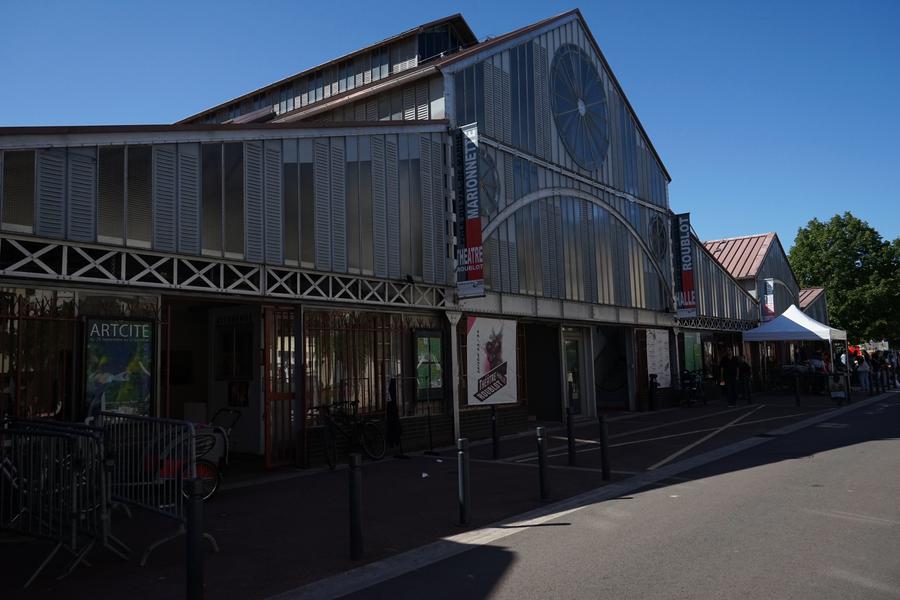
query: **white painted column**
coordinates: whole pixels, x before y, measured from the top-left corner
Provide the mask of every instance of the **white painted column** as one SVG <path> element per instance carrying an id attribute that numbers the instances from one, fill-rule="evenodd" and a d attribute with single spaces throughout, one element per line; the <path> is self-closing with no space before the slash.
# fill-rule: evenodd
<path id="1" fill-rule="evenodd" d="M 451 357 L 451 375 L 452 379 L 451 383 L 452 405 L 454 433 L 454 441 L 458 439 L 461 434 L 460 425 L 459 372 L 459 348 L 457 326 L 462 315 L 459 311 L 449 311 L 445 313 L 450 325 Z"/>

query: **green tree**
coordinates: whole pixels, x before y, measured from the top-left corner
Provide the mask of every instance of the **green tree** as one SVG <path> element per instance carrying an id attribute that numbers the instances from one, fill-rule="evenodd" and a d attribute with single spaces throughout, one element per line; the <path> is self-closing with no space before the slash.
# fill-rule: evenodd
<path id="1" fill-rule="evenodd" d="M 850 340 L 888 339 L 895 343 L 900 342 L 900 238 L 888 243 L 870 224 L 846 212 L 824 222 L 814 219 L 799 230 L 789 256 L 790 263 L 802 287 L 826 287 L 829 318 L 832 325 L 847 330 Z"/>

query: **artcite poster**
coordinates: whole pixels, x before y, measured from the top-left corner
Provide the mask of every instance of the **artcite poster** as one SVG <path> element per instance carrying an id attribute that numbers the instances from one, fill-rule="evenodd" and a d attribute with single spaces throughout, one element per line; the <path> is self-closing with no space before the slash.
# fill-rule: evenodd
<path id="1" fill-rule="evenodd" d="M 648 374 L 653 374 L 657 375 L 657 383 L 660 388 L 667 388 L 671 386 L 671 377 L 669 343 L 669 332 L 666 330 L 648 329 L 646 333 L 647 361 Z"/>
<path id="2" fill-rule="evenodd" d="M 92 417 L 102 410 L 137 415 L 148 415 L 150 411 L 153 375 L 153 324 L 148 321 L 101 319 L 86 319 L 85 384 L 88 407 L 87 416 Z"/>
<path id="3" fill-rule="evenodd" d="M 467 384 L 469 405 L 512 404 L 517 403 L 516 340 L 516 321 L 476 317 L 467 317 Z"/>

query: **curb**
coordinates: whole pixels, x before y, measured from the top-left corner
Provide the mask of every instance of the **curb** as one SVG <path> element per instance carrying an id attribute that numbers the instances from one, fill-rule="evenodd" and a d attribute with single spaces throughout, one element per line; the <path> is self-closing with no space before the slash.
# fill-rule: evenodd
<path id="1" fill-rule="evenodd" d="M 313 600 L 336 598 L 359 591 L 471 550 L 474 546 L 485 545 L 517 533 L 524 527 L 537 525 L 563 516 L 592 504 L 620 497 L 648 487 L 658 482 L 763 444 L 775 438 L 789 434 L 887 399 L 892 392 L 886 392 L 763 434 L 759 435 L 647 472 L 517 515 L 478 529 L 443 538 L 435 542 L 313 582 L 273 596 L 272 600 L 304 599 Z"/>

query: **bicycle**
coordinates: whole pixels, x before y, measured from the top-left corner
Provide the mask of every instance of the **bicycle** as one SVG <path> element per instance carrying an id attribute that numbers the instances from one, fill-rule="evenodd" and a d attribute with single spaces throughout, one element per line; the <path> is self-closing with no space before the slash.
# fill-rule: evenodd
<path id="1" fill-rule="evenodd" d="M 385 438 L 377 420 L 359 417 L 357 401 L 342 401 L 316 407 L 324 421 L 324 442 L 326 459 L 330 469 L 335 470 L 337 462 L 337 447 L 336 434 L 340 433 L 350 444 L 360 447 L 365 455 L 372 460 L 379 460 L 384 457 L 386 450 Z"/>

